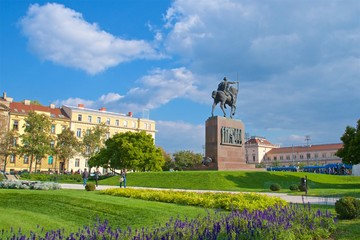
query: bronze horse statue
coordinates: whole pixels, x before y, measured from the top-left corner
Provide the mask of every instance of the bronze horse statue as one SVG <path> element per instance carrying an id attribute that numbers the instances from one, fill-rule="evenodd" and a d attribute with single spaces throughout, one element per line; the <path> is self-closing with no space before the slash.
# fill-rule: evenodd
<path id="1" fill-rule="evenodd" d="M 235 116 L 236 106 L 236 102 L 238 91 L 239 90 L 231 86 L 229 89 L 229 92 L 231 92 L 233 96 L 233 98 L 232 100 L 230 94 L 227 94 L 223 91 L 213 91 L 212 93 L 212 97 L 214 100 L 214 102 L 212 106 L 212 116 L 214 116 L 214 109 L 217 104 L 220 103 L 220 107 L 223 112 L 224 116 L 225 117 L 226 117 L 226 113 L 225 111 L 226 105 L 230 106 L 231 108 L 230 114 L 230 118 L 233 118 L 234 114 Z"/>

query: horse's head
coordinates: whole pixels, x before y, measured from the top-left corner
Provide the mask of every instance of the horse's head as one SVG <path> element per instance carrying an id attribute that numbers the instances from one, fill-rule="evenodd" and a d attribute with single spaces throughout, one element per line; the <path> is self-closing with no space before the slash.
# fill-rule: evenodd
<path id="1" fill-rule="evenodd" d="M 212 98 L 215 98 L 217 94 L 217 91 L 214 90 L 212 93 Z"/>

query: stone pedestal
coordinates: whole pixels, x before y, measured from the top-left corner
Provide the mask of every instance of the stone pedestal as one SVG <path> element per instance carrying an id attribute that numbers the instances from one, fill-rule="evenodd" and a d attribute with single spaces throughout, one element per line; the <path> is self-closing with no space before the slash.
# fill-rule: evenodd
<path id="1" fill-rule="evenodd" d="M 245 170 L 250 168 L 254 168 L 254 166 L 246 164 L 245 151 L 245 144 L 244 137 L 245 133 L 244 124 L 239 120 L 226 118 L 218 116 L 209 118 L 206 122 L 205 145 L 205 156 L 210 157 L 213 161 L 213 168 L 217 170 Z"/>

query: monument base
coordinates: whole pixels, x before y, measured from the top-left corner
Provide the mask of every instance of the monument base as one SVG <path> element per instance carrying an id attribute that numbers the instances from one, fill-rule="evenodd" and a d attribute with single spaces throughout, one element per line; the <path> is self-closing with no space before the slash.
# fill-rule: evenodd
<path id="1" fill-rule="evenodd" d="M 244 125 L 241 120 L 227 118 L 223 117 L 216 116 L 210 118 L 206 121 L 205 146 L 205 156 L 211 158 L 213 163 L 212 168 L 218 170 L 244 170 L 253 169 L 256 167 L 251 164 L 246 164 L 244 135 L 245 133 Z"/>

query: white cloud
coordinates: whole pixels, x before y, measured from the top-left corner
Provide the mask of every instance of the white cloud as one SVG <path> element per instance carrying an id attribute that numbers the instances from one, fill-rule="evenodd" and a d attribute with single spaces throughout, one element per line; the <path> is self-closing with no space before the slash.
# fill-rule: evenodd
<path id="1" fill-rule="evenodd" d="M 106 104 L 118 101 L 119 100 L 124 97 L 122 96 L 117 93 L 109 93 L 105 95 L 102 95 L 99 100 L 103 103 Z"/>
<path id="2" fill-rule="evenodd" d="M 26 16 L 19 22 L 26 37 L 28 37 L 31 50 L 41 58 L 58 64 L 83 70 L 90 74 L 96 74 L 121 63 L 137 59 L 156 59 L 160 57 L 148 42 L 141 40 L 125 40 L 112 35 L 104 31 L 95 23 L 90 23 L 85 20 L 81 14 L 60 4 L 52 3 L 48 3 L 42 6 L 35 4 L 30 6 Z"/>
<path id="3" fill-rule="evenodd" d="M 158 133 L 156 137 L 156 145 L 161 147 L 166 146 L 166 152 L 172 153 L 183 150 L 189 150 L 193 151 L 197 153 L 203 153 L 203 146 L 205 141 L 204 137 L 205 133 L 205 129 L 203 125 L 194 125 L 190 123 L 186 123 L 181 121 L 157 121 L 156 126 Z"/>

